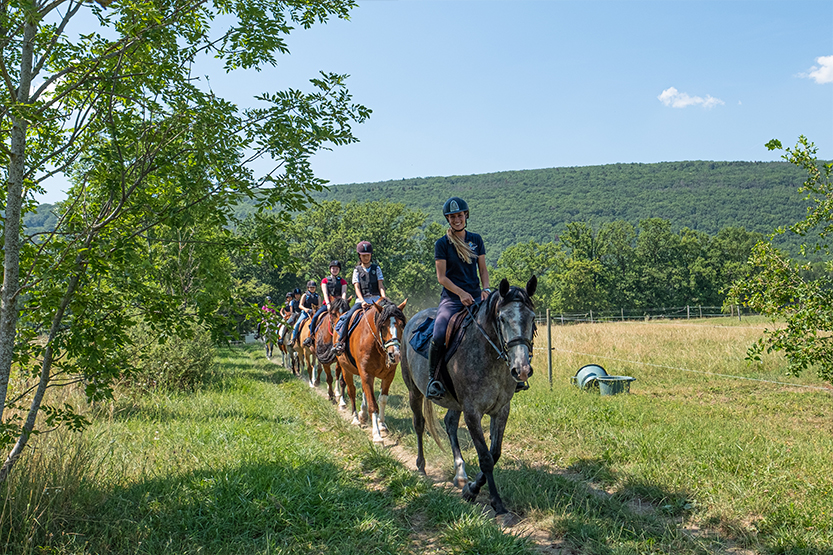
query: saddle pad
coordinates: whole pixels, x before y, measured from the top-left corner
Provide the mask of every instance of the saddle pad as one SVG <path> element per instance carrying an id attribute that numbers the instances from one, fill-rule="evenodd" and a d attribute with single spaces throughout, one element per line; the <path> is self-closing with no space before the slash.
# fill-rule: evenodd
<path id="1" fill-rule="evenodd" d="M 430 348 L 430 342 L 433 337 L 434 319 L 432 318 L 428 318 L 416 328 L 410 340 L 410 344 L 418 354 L 427 359 Z"/>
<path id="2" fill-rule="evenodd" d="M 449 326 L 450 331 L 444 358 L 444 362 L 448 362 L 455 353 L 461 341 L 465 334 L 466 329 L 472 320 L 465 309 L 453 316 Z M 427 359 L 430 348 L 430 343 L 433 338 L 434 318 L 428 318 L 415 329 L 410 340 L 410 344 L 418 354 Z"/>

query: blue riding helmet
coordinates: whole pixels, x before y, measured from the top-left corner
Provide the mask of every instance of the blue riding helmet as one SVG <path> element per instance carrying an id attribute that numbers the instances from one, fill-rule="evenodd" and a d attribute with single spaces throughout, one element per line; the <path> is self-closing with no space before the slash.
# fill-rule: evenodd
<path id="1" fill-rule="evenodd" d="M 469 208 L 466 202 L 462 199 L 458 197 L 451 197 L 444 203 L 443 208 L 443 213 L 446 217 L 452 214 L 463 212 L 469 213 Z"/>

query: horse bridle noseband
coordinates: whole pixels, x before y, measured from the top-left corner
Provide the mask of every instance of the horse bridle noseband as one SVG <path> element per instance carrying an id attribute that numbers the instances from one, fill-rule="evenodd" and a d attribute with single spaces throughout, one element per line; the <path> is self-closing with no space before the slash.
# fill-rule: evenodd
<path id="1" fill-rule="evenodd" d="M 499 343 L 502 344 L 500 348 L 494 343 L 477 320 L 475 314 L 470 307 L 474 306 L 469 304 L 466 308 L 470 317 L 478 329 L 488 342 L 498 354 L 498 359 L 503 360 L 507 367 L 511 366 L 508 359 L 508 350 L 517 345 L 527 345 L 530 359 L 532 357 L 533 347 L 532 341 L 522 336 L 518 336 L 507 341 L 503 337 L 501 327 L 495 323 L 495 329 L 498 336 Z M 521 303 L 522 301 L 518 300 L 508 301 Z"/>
<path id="2" fill-rule="evenodd" d="M 383 342 L 380 330 L 377 329 L 378 335 L 374 333 L 368 321 L 367 311 L 362 307 L 364 314 L 364 319 L 371 333 L 379 346 L 381 346 L 383 351 L 386 352 L 389 347 L 394 347 L 401 348 L 401 344 L 399 339 L 394 331 L 391 332 L 392 338 Z M 390 317 L 390 326 L 391 330 L 395 330 L 395 317 Z"/>

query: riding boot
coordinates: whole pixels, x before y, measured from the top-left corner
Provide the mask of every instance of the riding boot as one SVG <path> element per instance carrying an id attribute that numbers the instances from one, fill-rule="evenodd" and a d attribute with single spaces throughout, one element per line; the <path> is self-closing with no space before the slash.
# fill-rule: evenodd
<path id="1" fill-rule="evenodd" d="M 438 380 L 441 362 L 445 353 L 445 344 L 432 340 L 429 351 L 428 363 L 431 377 L 426 388 L 426 397 L 429 399 L 441 399 L 446 393 L 446 389 L 440 380 Z"/>
<path id="2" fill-rule="evenodd" d="M 334 350 L 337 355 L 343 354 L 345 350 L 345 341 L 339 332 L 337 340 L 333 347 Z"/>

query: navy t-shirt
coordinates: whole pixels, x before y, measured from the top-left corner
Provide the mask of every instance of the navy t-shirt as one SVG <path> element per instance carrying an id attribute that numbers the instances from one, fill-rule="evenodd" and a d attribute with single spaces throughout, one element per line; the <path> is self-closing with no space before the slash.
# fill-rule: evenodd
<path id="1" fill-rule="evenodd" d="M 464 263 L 459 257 L 453 245 L 445 234 L 435 242 L 435 260 L 446 260 L 446 276 L 456 285 L 477 299 L 480 295 L 481 290 L 478 275 L 478 266 L 476 258 L 471 264 Z M 485 246 L 480 235 L 466 231 L 465 240 L 477 256 L 485 255 Z M 458 299 L 457 295 L 443 288 L 442 296 Z"/>

